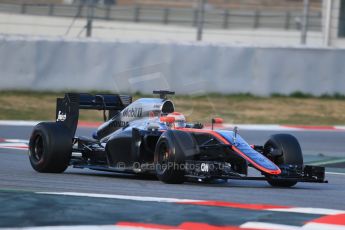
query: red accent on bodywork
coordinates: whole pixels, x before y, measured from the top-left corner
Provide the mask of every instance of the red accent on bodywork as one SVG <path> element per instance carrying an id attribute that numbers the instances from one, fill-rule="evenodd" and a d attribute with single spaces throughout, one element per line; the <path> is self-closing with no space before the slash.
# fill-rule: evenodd
<path id="1" fill-rule="evenodd" d="M 277 165 L 278 170 L 273 170 L 267 169 L 261 166 L 255 162 L 242 152 L 230 143 L 222 136 L 218 133 L 212 130 L 205 130 L 186 128 L 181 128 L 183 129 L 178 129 L 180 130 L 188 132 L 203 133 L 211 134 L 224 144 L 231 145 L 232 149 L 241 156 L 245 159 L 256 168 L 260 170 L 269 174 L 277 175 L 281 173 L 281 171 Z"/>
<path id="2" fill-rule="evenodd" d="M 189 128 L 180 128 L 177 130 L 181 130 L 186 132 L 203 133 L 209 134 L 214 136 L 215 137 L 221 142 L 225 144 L 229 144 L 230 146 L 230 143 L 222 136 L 218 133 L 212 130 L 205 130 Z"/>
<path id="3" fill-rule="evenodd" d="M 253 210 L 266 210 L 273 209 L 292 208 L 288 206 L 269 205 L 267 204 L 247 204 L 230 202 L 220 201 L 188 201 L 186 202 L 178 202 L 176 203 L 182 204 L 199 205 L 204 206 L 223 207 L 235 208 Z"/>
<path id="4" fill-rule="evenodd" d="M 223 119 L 221 118 L 213 118 L 212 121 L 213 123 L 218 124 L 222 124 L 223 123 Z"/>
<path id="5" fill-rule="evenodd" d="M 237 148 L 234 146 L 232 146 L 232 149 L 244 158 L 249 162 L 255 167 L 262 171 L 270 174 L 277 175 L 281 173 L 281 171 L 279 167 L 277 166 L 278 169 L 276 170 L 271 170 L 263 167 L 258 164 L 251 159 Z M 272 163 L 274 164 L 273 161 Z"/>
<path id="6" fill-rule="evenodd" d="M 208 130 L 204 129 L 203 130 L 199 129 L 185 128 L 178 128 L 178 130 L 180 130 L 188 132 L 201 133 L 205 133 L 213 135 L 215 137 L 221 142 L 225 144 L 232 145 L 227 140 L 218 133 L 212 130 Z M 275 170 L 270 170 L 263 167 L 259 165 L 252 160 L 239 150 L 236 147 L 232 146 L 233 150 L 235 151 L 248 161 L 256 168 L 266 173 L 276 175 L 281 173 L 281 169 Z M 78 126 L 85 127 L 97 127 L 102 123 L 96 122 L 80 122 L 79 121 Z M 174 118 L 172 117 L 161 117 L 162 120 L 162 118 L 167 119 Z M 167 122 L 172 123 L 175 121 L 164 121 Z"/>

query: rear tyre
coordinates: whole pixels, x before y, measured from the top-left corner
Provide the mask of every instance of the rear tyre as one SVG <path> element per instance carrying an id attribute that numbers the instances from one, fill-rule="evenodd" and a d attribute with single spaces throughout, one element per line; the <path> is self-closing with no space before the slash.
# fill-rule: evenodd
<path id="1" fill-rule="evenodd" d="M 301 148 L 299 143 L 297 139 L 293 136 L 289 134 L 277 134 L 271 136 L 269 140 L 265 143 L 264 147 L 264 151 L 265 155 L 269 157 L 275 164 L 280 165 L 288 164 L 293 165 L 303 165 L 303 158 Z M 297 181 L 285 180 L 268 178 L 267 182 L 271 185 L 275 187 L 291 187 L 297 184 Z"/>
<path id="2" fill-rule="evenodd" d="M 30 162 L 33 168 L 37 171 L 43 173 L 61 173 L 65 171 L 69 164 L 70 159 L 72 150 L 72 140 L 71 135 L 68 129 L 62 124 L 54 122 L 42 122 L 35 126 L 31 135 L 29 143 L 29 156 Z"/>
<path id="3" fill-rule="evenodd" d="M 196 145 L 193 137 L 188 133 L 180 131 L 174 130 L 168 130 L 162 134 L 158 141 L 156 145 L 154 158 L 155 164 L 156 175 L 161 182 L 172 184 L 179 184 L 185 182 L 185 161 L 187 157 L 191 156 L 196 153 Z"/>

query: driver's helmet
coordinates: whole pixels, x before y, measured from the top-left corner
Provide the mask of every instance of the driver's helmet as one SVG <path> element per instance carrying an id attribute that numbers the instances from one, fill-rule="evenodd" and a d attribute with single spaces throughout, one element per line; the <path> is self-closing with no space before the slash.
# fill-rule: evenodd
<path id="1" fill-rule="evenodd" d="M 185 128 L 186 126 L 186 119 L 184 115 L 182 113 L 178 112 L 172 112 L 174 113 L 170 113 L 166 116 L 169 117 L 174 117 L 175 119 L 175 120 L 174 124 L 175 128 Z"/>

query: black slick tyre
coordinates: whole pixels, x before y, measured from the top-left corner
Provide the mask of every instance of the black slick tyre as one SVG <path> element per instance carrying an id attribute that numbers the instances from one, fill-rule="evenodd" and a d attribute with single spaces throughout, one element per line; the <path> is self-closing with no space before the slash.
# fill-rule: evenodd
<path id="1" fill-rule="evenodd" d="M 277 134 L 271 136 L 269 140 L 265 143 L 264 148 L 265 155 L 266 155 L 277 165 L 303 165 L 303 157 L 300 145 L 297 139 L 293 135 L 287 134 Z M 275 187 L 291 187 L 297 184 L 297 181 L 286 180 L 280 179 L 276 179 L 268 178 L 267 181 L 269 184 Z"/>
<path id="2" fill-rule="evenodd" d="M 50 122 L 42 122 L 35 126 L 31 135 L 29 143 L 29 156 L 30 162 L 33 168 L 37 171 L 43 173 L 61 173 L 65 171 L 69 164 L 70 159 L 72 150 L 72 139 L 71 135 L 69 131 L 62 123 Z"/>
<path id="3" fill-rule="evenodd" d="M 191 134 L 182 131 L 174 130 L 168 130 L 162 134 L 158 141 L 156 145 L 154 157 L 156 174 L 157 178 L 161 181 L 165 183 L 174 184 L 179 184 L 185 182 L 185 160 L 189 157 L 196 153 L 196 145 L 194 139 Z"/>

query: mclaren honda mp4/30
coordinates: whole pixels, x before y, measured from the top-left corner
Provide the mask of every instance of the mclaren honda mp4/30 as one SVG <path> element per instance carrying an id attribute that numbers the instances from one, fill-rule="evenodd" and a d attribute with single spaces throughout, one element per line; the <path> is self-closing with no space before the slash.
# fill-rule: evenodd
<path id="1" fill-rule="evenodd" d="M 57 98 L 56 122 L 43 122 L 36 125 L 32 132 L 29 143 L 29 158 L 32 166 L 36 171 L 44 173 L 63 173 L 68 166 L 114 172 L 156 175 L 158 179 L 166 183 L 182 183 L 187 180 L 207 181 L 215 179 L 265 180 L 273 186 L 290 187 L 299 182 L 325 182 L 325 171 L 323 167 L 309 166 L 303 165 L 303 158 L 300 146 L 296 138 L 288 134 L 280 134 L 272 135 L 264 145 L 249 145 L 238 133 L 237 129 L 231 130 L 213 130 L 213 124 L 220 122 L 220 119 L 212 119 L 212 129 L 204 129 L 201 123 L 186 123 L 183 115 L 176 112 L 172 101 L 167 99 L 167 95 L 175 92 L 163 91 L 154 91 L 154 94 L 159 94 L 159 98 L 142 98 L 132 102 L 132 97 L 127 95 L 105 94 L 67 93 L 64 98 Z M 75 136 L 80 109 L 103 110 L 104 122 L 91 137 Z M 248 167 L 252 167 L 260 172 L 259 176 L 248 176 Z"/>

